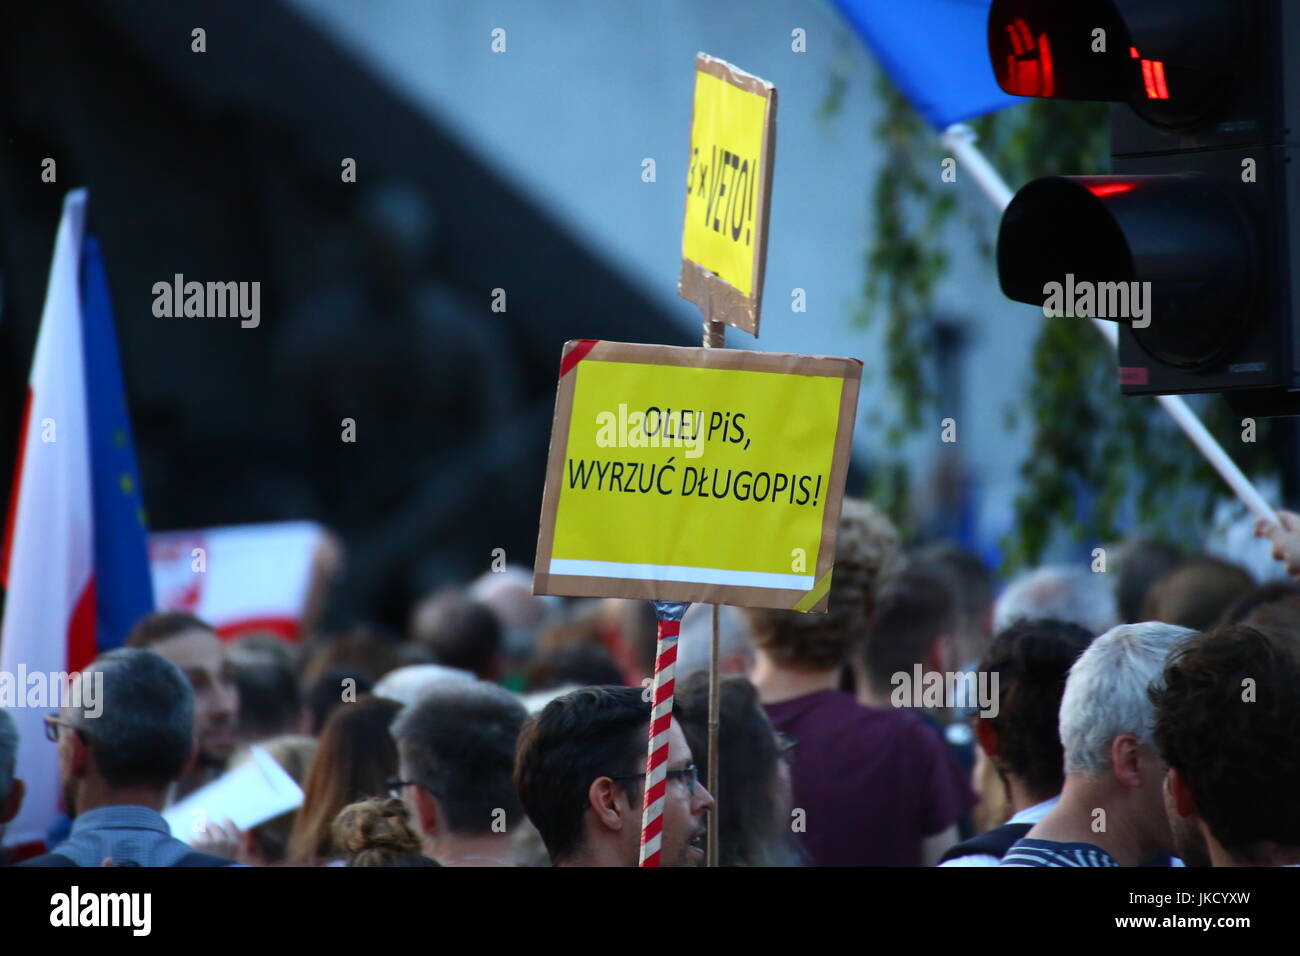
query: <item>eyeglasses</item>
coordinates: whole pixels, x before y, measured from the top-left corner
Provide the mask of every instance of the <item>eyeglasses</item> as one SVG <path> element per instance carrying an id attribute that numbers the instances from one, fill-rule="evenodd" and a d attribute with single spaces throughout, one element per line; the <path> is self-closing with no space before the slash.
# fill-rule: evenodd
<path id="1" fill-rule="evenodd" d="M 799 742 L 796 738 L 788 734 L 781 732 L 776 732 L 777 755 L 780 760 L 792 761 Z"/>
<path id="2" fill-rule="evenodd" d="M 74 731 L 84 740 L 81 729 L 69 722 L 54 715 L 45 715 L 43 718 L 46 739 L 52 742 L 57 742 L 59 737 L 58 728 L 62 726 Z"/>
<path id="3" fill-rule="evenodd" d="M 679 779 L 685 781 L 690 796 L 694 796 L 699 777 L 698 768 L 693 764 L 679 770 L 669 770 L 665 776 L 669 779 Z M 645 772 L 635 774 L 609 775 L 609 779 L 616 780 L 638 779 L 646 776 Z"/>

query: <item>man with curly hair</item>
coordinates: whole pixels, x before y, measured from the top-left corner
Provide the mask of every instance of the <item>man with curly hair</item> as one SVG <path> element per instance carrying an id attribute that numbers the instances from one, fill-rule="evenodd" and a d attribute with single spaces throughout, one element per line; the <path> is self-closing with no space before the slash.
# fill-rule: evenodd
<path id="1" fill-rule="evenodd" d="M 912 866 L 933 864 L 956 839 L 956 823 L 976 802 L 969 785 L 942 738 L 910 710 L 864 707 L 840 688 L 843 668 L 861 642 L 874 616 L 879 583 L 897 567 L 897 533 L 887 518 L 865 501 L 846 499 L 842 510 L 827 614 L 804 614 L 792 611 L 747 609 L 757 653 L 753 681 L 775 729 L 798 741 L 791 773 L 794 807 L 791 824 L 810 863 L 821 866 Z"/>
<path id="2" fill-rule="evenodd" d="M 1163 686 L 1152 687 L 1151 696 L 1156 711 L 1154 739 L 1169 768 L 1164 781 L 1165 804 L 1178 853 L 1190 865 L 1233 866 L 1283 866 L 1300 864 L 1300 642 L 1292 633 L 1270 632 L 1236 624 L 1191 639 L 1173 655 L 1165 668 Z"/>

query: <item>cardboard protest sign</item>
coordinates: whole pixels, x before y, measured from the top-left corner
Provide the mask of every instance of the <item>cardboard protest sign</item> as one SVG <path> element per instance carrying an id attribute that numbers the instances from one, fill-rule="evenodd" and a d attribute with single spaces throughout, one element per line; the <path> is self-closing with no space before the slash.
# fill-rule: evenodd
<path id="1" fill-rule="evenodd" d="M 707 316 L 757 335 L 766 252 L 767 230 L 775 140 L 776 89 L 769 83 L 700 52 L 697 58 L 684 222 L 679 295 L 698 304 Z"/>
<path id="2" fill-rule="evenodd" d="M 565 343 L 544 493 L 534 585 L 535 593 L 695 602 L 825 611 L 862 366 L 854 359 L 578 340 Z"/>

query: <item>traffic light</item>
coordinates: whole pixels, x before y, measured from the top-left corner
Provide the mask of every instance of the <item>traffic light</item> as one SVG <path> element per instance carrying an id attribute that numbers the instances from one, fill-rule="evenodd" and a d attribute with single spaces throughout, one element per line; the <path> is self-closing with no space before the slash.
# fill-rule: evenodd
<path id="1" fill-rule="evenodd" d="M 1009 298 L 1045 307 L 1047 313 L 1115 319 L 1119 324 L 1119 379 L 1124 394 L 1222 392 L 1243 414 L 1300 414 L 1300 337 L 1291 282 L 1300 252 L 1299 213 L 1289 214 L 1290 197 L 1300 195 L 1292 129 L 1300 119 L 1300 3 L 1292 0 L 993 0 L 987 24 L 990 61 L 1001 88 L 1014 95 L 1112 102 L 1110 175 L 1042 178 L 1022 188 L 1004 213 L 996 248 L 1001 286 Z"/>

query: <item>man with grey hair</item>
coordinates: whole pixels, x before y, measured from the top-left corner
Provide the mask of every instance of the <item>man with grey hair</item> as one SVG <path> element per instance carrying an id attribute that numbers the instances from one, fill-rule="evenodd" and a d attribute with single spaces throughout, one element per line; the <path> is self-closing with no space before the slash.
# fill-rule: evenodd
<path id="1" fill-rule="evenodd" d="M 110 859 L 117 866 L 226 866 L 230 861 L 198 853 L 172 835 L 161 813 L 169 787 L 194 759 L 193 720 L 193 691 L 182 671 L 154 652 L 138 649 L 119 649 L 99 657 L 84 673 L 102 675 L 102 691 L 97 702 L 98 716 L 84 706 L 72 706 L 46 718 L 47 737 L 57 745 L 65 807 L 74 820 L 69 837 L 49 854 L 24 862 L 22 866 L 98 866 Z"/>
<path id="2" fill-rule="evenodd" d="M 681 625 L 675 674 L 678 682 L 697 670 L 709 670 L 712 648 L 712 605 L 692 604 L 686 612 Z M 747 676 L 754 665 L 756 652 L 749 638 L 748 624 L 740 608 L 722 604 L 719 608 L 719 671 L 723 676 L 732 674 Z"/>
<path id="3" fill-rule="evenodd" d="M 1066 867 L 1137 866 L 1173 851 L 1173 838 L 1164 806 L 1163 783 L 1168 768 L 1153 742 L 1155 715 L 1150 696 L 1151 686 L 1159 683 L 1170 652 L 1195 633 L 1189 629 L 1156 622 L 1119 625 L 1096 639 L 1072 665 L 1061 702 L 1059 727 L 1064 753 L 1065 780 L 1058 804 L 1005 854 L 1000 866 Z"/>
<path id="4" fill-rule="evenodd" d="M 513 779 L 516 742 L 527 713 L 516 697 L 500 687 L 481 681 L 452 680 L 436 684 L 400 713 L 390 729 L 399 754 L 399 778 L 389 782 L 392 795 L 405 801 L 421 838 L 424 854 L 446 866 L 513 866 L 514 828 L 524 817 Z"/>
<path id="5" fill-rule="evenodd" d="M 1026 620 L 1053 619 L 1080 625 L 1095 636 L 1104 633 L 1119 623 L 1115 595 L 1106 575 L 1071 565 L 1049 565 L 1027 573 L 1011 583 L 996 602 L 994 616 L 994 632 L 999 633 L 1017 621 Z"/>
<path id="6" fill-rule="evenodd" d="M 22 780 L 14 777 L 17 757 L 18 737 L 16 726 L 11 716 L 4 710 L 0 710 L 0 838 L 3 838 L 4 826 L 17 815 L 22 804 L 25 791 L 25 786 Z"/>

